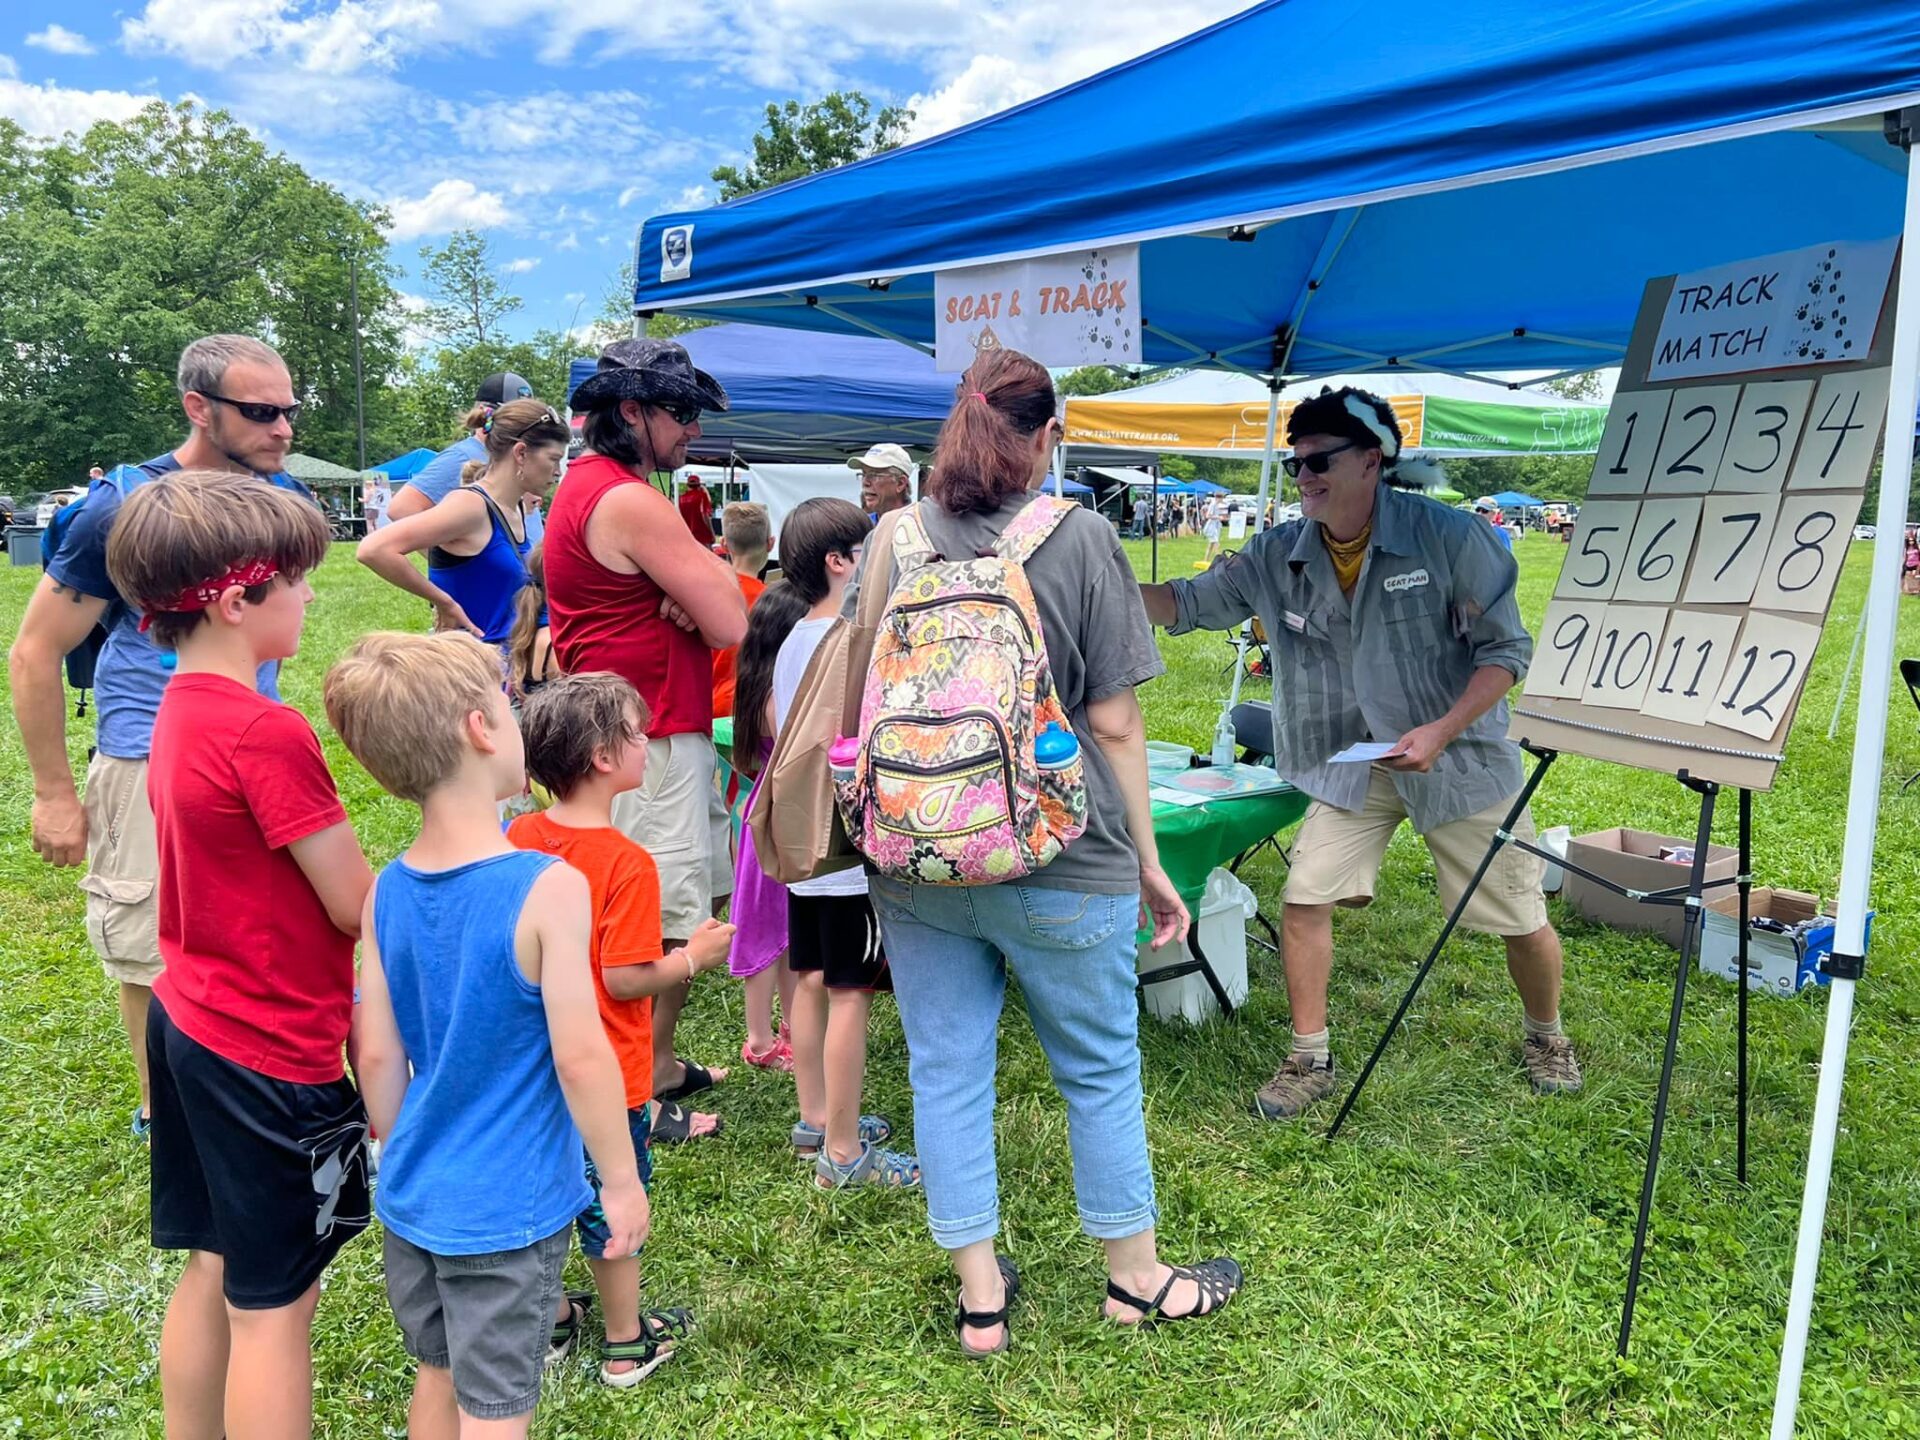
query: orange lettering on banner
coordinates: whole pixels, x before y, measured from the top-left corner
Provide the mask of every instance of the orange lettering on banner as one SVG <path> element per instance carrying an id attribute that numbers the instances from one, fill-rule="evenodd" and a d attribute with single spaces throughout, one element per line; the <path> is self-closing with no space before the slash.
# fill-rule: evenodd
<path id="1" fill-rule="evenodd" d="M 1053 288 L 1053 309 L 1055 313 L 1064 313 L 1068 310 L 1070 303 L 1070 292 L 1063 286 Z"/>
<path id="2" fill-rule="evenodd" d="M 1125 293 L 1127 288 L 1127 281 L 1116 281 L 1111 284 L 1109 298 L 1113 308 L 1117 310 L 1126 308 L 1127 302 Z"/>
<path id="3" fill-rule="evenodd" d="M 958 310 L 960 302 L 955 298 L 950 297 L 946 304 L 945 315 L 946 324 L 953 324 L 958 322 L 959 318 Z"/>
<path id="4" fill-rule="evenodd" d="M 1020 291 L 1017 289 L 1011 292 L 1008 314 L 1012 318 L 1018 318 L 1022 316 L 1020 301 Z"/>
<path id="5" fill-rule="evenodd" d="M 1084 283 L 1079 286 L 1071 306 L 1072 312 L 1077 312 L 1091 308 L 1088 288 Z"/>

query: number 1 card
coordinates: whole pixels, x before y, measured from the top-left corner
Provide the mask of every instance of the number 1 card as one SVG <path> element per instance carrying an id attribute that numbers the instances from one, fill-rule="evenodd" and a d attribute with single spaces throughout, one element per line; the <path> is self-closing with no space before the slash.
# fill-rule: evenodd
<path id="1" fill-rule="evenodd" d="M 1639 494 L 1645 492 L 1673 392 L 1667 389 L 1616 393 L 1609 407 L 1607 421 L 1588 487 L 1589 495 Z"/>

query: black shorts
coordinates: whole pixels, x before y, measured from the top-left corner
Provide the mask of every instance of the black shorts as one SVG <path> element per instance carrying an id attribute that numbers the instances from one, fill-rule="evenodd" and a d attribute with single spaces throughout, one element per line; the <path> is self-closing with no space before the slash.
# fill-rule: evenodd
<path id="1" fill-rule="evenodd" d="M 239 1309 L 272 1309 L 290 1304 L 306 1293 L 342 1246 L 370 1223 L 370 1205 L 365 1153 L 367 1118 L 359 1096 L 347 1080 L 304 1085 L 267 1077 L 216 1054 L 176 1028 L 157 999 L 150 1006 L 147 1037 L 151 1081 L 151 1226 L 155 1248 L 201 1250 L 223 1257 L 225 1298 Z"/>
<path id="2" fill-rule="evenodd" d="M 867 894 L 811 896 L 789 893 L 789 966 L 795 973 L 820 972 L 827 988 L 892 992 L 893 985 L 877 922 Z"/>

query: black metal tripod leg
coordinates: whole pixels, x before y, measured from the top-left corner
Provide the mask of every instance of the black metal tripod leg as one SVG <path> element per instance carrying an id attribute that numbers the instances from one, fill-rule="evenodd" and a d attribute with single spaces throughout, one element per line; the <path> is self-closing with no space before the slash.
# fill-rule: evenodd
<path id="1" fill-rule="evenodd" d="M 1530 800 L 1556 755 L 1552 752 L 1543 752 L 1539 764 L 1524 784 L 1470 882 L 1463 892 L 1356 1080 L 1348 1092 L 1325 1137 L 1330 1141 L 1336 1137 L 1443 949 L 1454 932 L 1465 910 Z"/>
<path id="2" fill-rule="evenodd" d="M 1749 935 L 1751 876 L 1751 832 L 1752 792 L 1743 788 L 1739 793 L 1739 923 L 1738 952 L 1739 974 L 1737 1059 L 1737 1181 L 1743 1185 L 1747 1182 L 1749 1088 Z"/>
<path id="3" fill-rule="evenodd" d="M 1702 928 L 1703 888 L 1717 785 L 1690 781 L 1701 794 L 1701 809 L 1684 922 L 1682 944 L 1677 968 L 1661 1072 L 1659 1078 L 1618 1341 L 1618 1355 L 1627 1356 L 1648 1228 L 1689 972 L 1693 965 Z"/>

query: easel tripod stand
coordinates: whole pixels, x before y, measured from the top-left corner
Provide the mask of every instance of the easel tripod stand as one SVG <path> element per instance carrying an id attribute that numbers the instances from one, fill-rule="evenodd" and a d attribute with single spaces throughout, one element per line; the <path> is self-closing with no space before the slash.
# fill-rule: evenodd
<path id="1" fill-rule="evenodd" d="M 1619 1329 L 1617 1351 L 1624 1358 L 1628 1350 L 1645 1249 L 1688 979 L 1700 947 L 1707 891 L 1730 884 L 1739 887 L 1738 963 L 1737 1176 L 1745 1184 L 1747 1163 L 1749 994 L 1746 979 L 1749 963 L 1748 923 L 1751 886 L 1752 791 L 1739 790 L 1738 873 L 1731 879 L 1707 880 L 1705 874 L 1720 783 L 1697 778 L 1682 768 L 1674 778 L 1700 797 L 1697 837 L 1687 883 L 1650 892 L 1634 891 L 1568 862 L 1511 833 L 1559 753 L 1522 740 L 1520 745 L 1539 762 L 1519 792 L 1468 886 L 1461 895 L 1328 1129 L 1327 1140 L 1335 1139 L 1502 847 L 1509 844 L 1574 873 L 1617 895 L 1643 903 L 1682 906 L 1686 911 Z"/>

